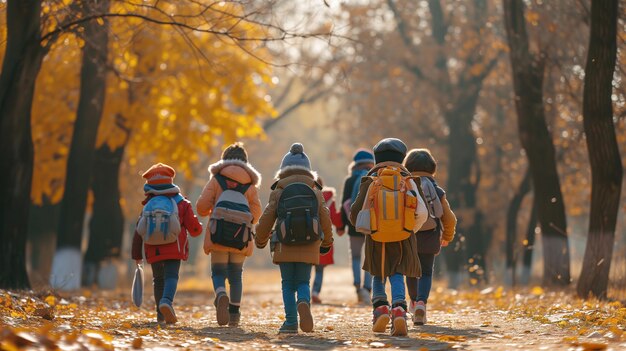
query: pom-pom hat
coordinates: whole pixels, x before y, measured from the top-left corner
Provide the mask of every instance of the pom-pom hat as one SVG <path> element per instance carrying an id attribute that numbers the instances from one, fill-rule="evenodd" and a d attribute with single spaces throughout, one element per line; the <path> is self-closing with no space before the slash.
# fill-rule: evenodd
<path id="1" fill-rule="evenodd" d="M 291 145 L 290 151 L 283 157 L 280 167 L 282 169 L 289 167 L 303 168 L 311 171 L 310 161 L 308 157 L 304 152 L 302 143 L 295 143 Z"/>

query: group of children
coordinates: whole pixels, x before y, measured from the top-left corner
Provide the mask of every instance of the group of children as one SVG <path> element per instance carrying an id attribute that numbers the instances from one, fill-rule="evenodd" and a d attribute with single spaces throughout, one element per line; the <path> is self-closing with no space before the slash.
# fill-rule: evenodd
<path id="1" fill-rule="evenodd" d="M 321 303 L 320 294 L 325 266 L 333 263 L 333 226 L 340 237 L 348 229 L 355 287 L 358 300 L 373 305 L 373 332 L 385 332 L 391 320 L 391 335 L 407 335 L 407 312 L 412 313 L 414 325 L 426 324 L 426 306 L 431 286 L 434 258 L 454 237 L 456 220 L 445 197 L 445 192 L 435 183 L 436 161 L 427 149 L 414 149 L 407 153 L 407 146 L 400 139 L 386 138 L 375 145 L 372 152 L 361 148 L 355 153 L 344 186 L 340 205 L 334 202 L 334 189 L 323 187 L 322 179 L 312 170 L 310 161 L 301 144 L 295 142 L 283 158 L 271 189 L 268 203 L 263 211 L 258 195 L 261 176 L 249 163 L 246 151 L 241 143 L 230 145 L 223 151 L 221 160 L 209 167 L 211 176 L 196 203 L 198 215 L 210 217 L 204 242 L 204 252 L 211 256 L 211 266 L 215 297 L 216 318 L 219 325 L 239 326 L 241 314 L 239 310 L 242 296 L 242 274 L 245 258 L 253 253 L 253 245 L 262 250 L 269 243 L 273 263 L 280 267 L 285 318 L 279 333 L 310 332 L 315 328 L 310 303 Z M 158 322 L 175 323 L 177 319 L 173 306 L 181 260 L 189 258 L 188 235 L 199 236 L 203 229 L 195 215 L 190 202 L 180 194 L 180 190 L 173 182 L 175 170 L 159 162 L 144 173 L 146 198 L 133 240 L 132 257 L 140 264 L 144 258 L 152 265 L 154 292 Z M 388 279 L 391 286 L 391 300 L 386 296 L 385 285 Z M 315 265 L 314 285 L 310 288 L 311 272 Z M 406 303 L 406 285 L 409 291 L 410 303 Z M 226 291 L 226 278 L 231 289 Z"/>

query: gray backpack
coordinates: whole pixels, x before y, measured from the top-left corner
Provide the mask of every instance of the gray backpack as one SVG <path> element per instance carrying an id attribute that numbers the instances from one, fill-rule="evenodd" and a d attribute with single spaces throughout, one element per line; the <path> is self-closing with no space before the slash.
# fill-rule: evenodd
<path id="1" fill-rule="evenodd" d="M 420 231 L 425 231 L 432 230 L 440 226 L 440 220 L 443 214 L 443 208 L 435 186 L 429 177 L 421 176 L 421 185 L 425 198 L 426 206 L 428 210 L 429 215 L 426 221 L 420 229 Z"/>

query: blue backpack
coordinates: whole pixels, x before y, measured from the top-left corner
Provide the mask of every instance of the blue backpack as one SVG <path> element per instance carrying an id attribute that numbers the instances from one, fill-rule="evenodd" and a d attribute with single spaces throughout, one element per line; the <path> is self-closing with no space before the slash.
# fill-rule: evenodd
<path id="1" fill-rule="evenodd" d="M 348 199 L 342 204 L 345 212 L 349 217 L 351 205 L 355 202 L 358 195 L 360 187 L 362 177 L 366 176 L 369 171 L 365 169 L 359 170 L 352 170 L 352 176 L 355 177 L 354 182 L 352 186 L 351 195 L 350 199 Z"/>
<path id="2" fill-rule="evenodd" d="M 170 197 L 162 195 L 155 196 L 148 201 L 143 208 L 142 213 L 138 222 L 136 230 L 146 244 L 153 245 L 160 245 L 178 242 L 178 237 L 181 231 L 181 223 L 180 223 L 177 203 L 182 201 L 183 197 L 180 194 L 174 197 Z"/>

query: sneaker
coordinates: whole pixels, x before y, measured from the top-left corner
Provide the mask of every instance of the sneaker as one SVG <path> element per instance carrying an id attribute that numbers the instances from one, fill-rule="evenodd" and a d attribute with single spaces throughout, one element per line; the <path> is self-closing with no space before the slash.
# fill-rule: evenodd
<path id="1" fill-rule="evenodd" d="M 228 309 L 229 305 L 229 300 L 228 296 L 224 293 L 219 293 L 216 298 L 214 302 L 216 309 L 216 317 L 218 325 L 223 326 L 227 325 L 229 322 L 229 313 Z"/>
<path id="2" fill-rule="evenodd" d="M 408 313 L 414 316 L 416 308 L 417 304 L 417 301 L 410 301 L 408 308 Z"/>
<path id="3" fill-rule="evenodd" d="M 159 310 L 163 316 L 165 323 L 170 324 L 176 323 L 177 322 L 177 318 L 174 310 L 172 306 L 166 303 L 161 303 L 159 306 Z"/>
<path id="4" fill-rule="evenodd" d="M 240 319 L 241 317 L 241 313 L 237 312 L 235 313 L 229 313 L 229 320 L 228 325 L 231 327 L 235 327 L 239 326 Z"/>
<path id="5" fill-rule="evenodd" d="M 314 323 L 310 308 L 310 303 L 303 301 L 298 303 L 297 307 L 297 311 L 299 316 L 300 322 L 300 327 L 303 332 L 312 332 L 314 327 Z"/>
<path id="6" fill-rule="evenodd" d="M 322 302 L 322 301 L 319 296 L 318 294 L 313 294 L 311 298 L 312 303 L 317 304 L 321 304 Z"/>
<path id="7" fill-rule="evenodd" d="M 287 324 L 287 322 L 284 322 L 280 328 L 279 331 L 280 334 L 297 334 L 298 332 L 298 325 L 296 324 Z"/>
<path id="8" fill-rule="evenodd" d="M 391 335 L 394 336 L 406 336 L 408 332 L 407 333 L 406 313 L 405 309 L 401 306 L 399 306 L 392 309 L 391 314 L 392 318 Z"/>
<path id="9" fill-rule="evenodd" d="M 359 302 L 364 304 L 369 305 L 371 304 L 370 293 L 370 291 L 364 288 L 358 288 L 357 291 L 358 300 Z"/>
<path id="10" fill-rule="evenodd" d="M 425 325 L 426 323 L 426 307 L 423 301 L 420 301 L 416 303 L 415 309 L 413 313 L 413 318 L 412 318 L 414 325 Z"/>
<path id="11" fill-rule="evenodd" d="M 390 318 L 390 313 L 389 306 L 384 305 L 376 308 L 373 312 L 373 325 L 372 330 L 376 333 L 384 333 L 389 322 Z"/>

